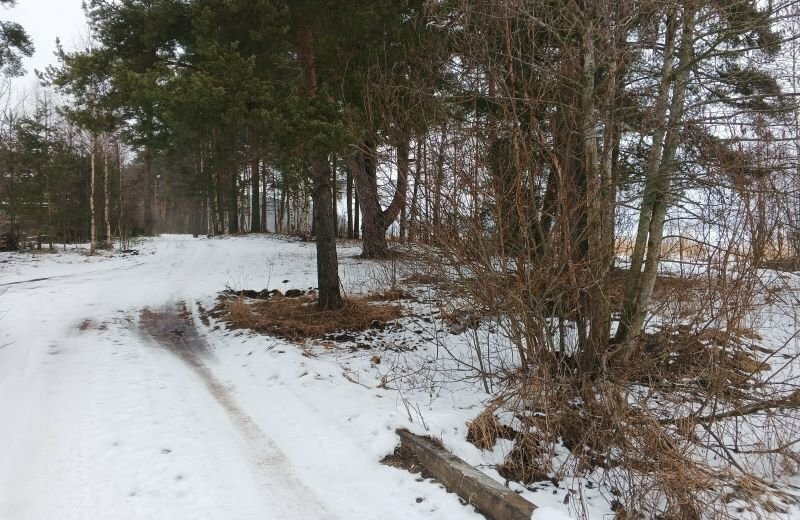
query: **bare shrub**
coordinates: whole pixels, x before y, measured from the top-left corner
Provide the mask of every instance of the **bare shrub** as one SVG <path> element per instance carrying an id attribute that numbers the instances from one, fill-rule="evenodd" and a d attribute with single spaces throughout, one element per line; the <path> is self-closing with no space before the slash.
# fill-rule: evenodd
<path id="1" fill-rule="evenodd" d="M 496 411 L 514 416 L 515 442 L 501 471 L 519 481 L 592 475 L 600 481 L 619 515 L 634 518 L 738 517 L 742 511 L 764 517 L 787 503 L 777 470 L 793 471 L 800 440 L 796 324 L 782 315 L 782 333 L 759 336 L 765 323 L 790 310 L 791 286 L 765 281 L 764 261 L 773 258 L 781 221 L 771 209 L 786 206 L 781 181 L 791 162 L 770 135 L 780 123 L 782 107 L 764 100 L 761 110 L 734 110 L 702 89 L 734 88 L 709 73 L 714 65 L 698 52 L 712 40 L 737 53 L 727 31 L 771 30 L 753 11 L 752 26 L 734 25 L 713 4 L 609 3 L 536 9 L 520 1 L 482 3 L 458 1 L 458 17 L 443 9 L 439 24 L 465 28 L 450 35 L 459 60 L 448 73 L 459 75 L 454 96 L 487 107 L 430 132 L 425 141 L 427 155 L 416 159 L 433 165 L 421 189 L 430 190 L 432 219 L 414 225 L 431 246 L 418 253 L 420 279 L 442 293 L 442 320 L 462 323 L 467 316 L 479 317 L 457 331 L 469 338 L 469 353 L 436 349 L 459 368 L 441 362 L 441 369 L 481 384 L 492 404 L 468 428 L 475 445 L 489 449 L 497 437 Z M 647 53 L 629 42 L 647 40 Z M 713 86 L 693 83 L 698 76 Z"/>

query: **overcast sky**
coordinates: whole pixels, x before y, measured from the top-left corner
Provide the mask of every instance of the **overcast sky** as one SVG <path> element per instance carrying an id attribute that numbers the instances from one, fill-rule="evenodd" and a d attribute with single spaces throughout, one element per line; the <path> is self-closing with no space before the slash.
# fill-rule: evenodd
<path id="1" fill-rule="evenodd" d="M 35 55 L 24 60 L 24 67 L 27 72 L 26 76 L 13 80 L 13 86 L 18 96 L 36 85 L 34 69 L 41 70 L 56 61 L 54 55 L 56 38 L 59 38 L 66 49 L 70 50 L 78 46 L 82 36 L 88 33 L 80 0 L 17 0 L 17 5 L 10 9 L 0 8 L 0 19 L 18 22 L 27 30 L 35 45 Z"/>

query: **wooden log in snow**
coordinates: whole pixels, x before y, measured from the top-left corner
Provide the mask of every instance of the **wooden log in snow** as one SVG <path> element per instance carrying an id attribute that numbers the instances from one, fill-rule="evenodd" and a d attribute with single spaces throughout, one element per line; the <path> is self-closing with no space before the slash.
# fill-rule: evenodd
<path id="1" fill-rule="evenodd" d="M 536 506 L 512 491 L 500 484 L 469 464 L 435 444 L 430 440 L 399 428 L 396 432 L 400 437 L 402 445 L 416 455 L 420 463 L 438 480 L 448 489 L 454 492 L 485 515 L 490 520 L 530 520 Z"/>

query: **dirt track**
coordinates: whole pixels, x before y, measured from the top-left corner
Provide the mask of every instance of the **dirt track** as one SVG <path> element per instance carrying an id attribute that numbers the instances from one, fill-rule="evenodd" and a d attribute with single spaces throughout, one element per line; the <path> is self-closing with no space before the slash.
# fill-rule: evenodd
<path id="1" fill-rule="evenodd" d="M 182 300 L 156 311 L 146 308 L 140 313 L 140 331 L 154 340 L 160 346 L 173 353 L 185 362 L 202 381 L 211 395 L 225 410 L 231 421 L 241 434 L 256 478 L 268 496 L 280 495 L 287 504 L 296 504 L 294 508 L 301 517 L 324 519 L 334 518 L 303 483 L 296 478 L 286 457 L 237 403 L 227 388 L 213 374 L 205 363 L 214 359 L 212 350 L 206 341 L 197 331 L 191 312 Z"/>

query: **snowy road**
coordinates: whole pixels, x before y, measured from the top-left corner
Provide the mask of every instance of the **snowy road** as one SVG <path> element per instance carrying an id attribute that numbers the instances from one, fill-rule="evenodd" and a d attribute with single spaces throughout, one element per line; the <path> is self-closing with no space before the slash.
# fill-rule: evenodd
<path id="1" fill-rule="evenodd" d="M 262 238 L 219 240 L 166 237 L 145 244 L 139 256 L 86 259 L 74 254 L 41 256 L 31 260 L 10 254 L 0 266 L 0 433 L 0 520 L 134 519 L 471 518 L 478 516 L 433 484 L 415 481 L 414 476 L 376 463 L 394 444 L 393 428 L 401 422 L 396 403 L 377 392 L 368 398 L 387 405 L 366 413 L 365 402 L 352 397 L 363 388 L 347 383 L 329 362 L 306 358 L 293 346 L 278 347 L 263 338 L 226 336 L 197 330 L 196 304 L 209 305 L 214 295 L 227 285 L 236 287 L 305 288 L 314 284 L 313 244 L 295 244 Z M 353 249 L 344 251 L 341 273 L 346 288 L 369 282 L 366 266 L 353 259 Z"/>

